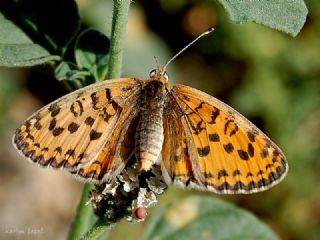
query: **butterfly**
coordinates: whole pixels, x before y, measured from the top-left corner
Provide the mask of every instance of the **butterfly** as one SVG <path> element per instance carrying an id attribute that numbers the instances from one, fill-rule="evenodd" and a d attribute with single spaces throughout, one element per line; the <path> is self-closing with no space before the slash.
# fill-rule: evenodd
<path id="1" fill-rule="evenodd" d="M 234 109 L 210 95 L 190 87 L 178 84 L 172 85 L 165 70 L 170 61 L 163 67 L 159 66 L 150 73 L 150 79 L 124 78 L 108 80 L 93 84 L 66 95 L 44 107 L 27 119 L 22 126 L 17 129 L 13 139 L 13 143 L 21 155 L 37 165 L 65 170 L 86 180 L 96 183 L 109 183 L 122 172 L 130 158 L 134 155 L 140 172 L 148 171 L 156 164 L 161 165 L 162 175 L 166 183 L 218 193 L 249 193 L 263 191 L 280 182 L 289 170 L 285 156 L 278 146 L 248 120 Z"/>

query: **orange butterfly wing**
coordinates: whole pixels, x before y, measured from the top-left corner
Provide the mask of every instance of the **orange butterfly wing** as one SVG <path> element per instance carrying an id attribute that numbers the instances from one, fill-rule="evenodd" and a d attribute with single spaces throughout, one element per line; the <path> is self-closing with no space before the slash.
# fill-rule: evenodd
<path id="1" fill-rule="evenodd" d="M 168 95 L 169 101 L 166 119 L 175 119 L 175 124 L 183 132 L 179 136 L 185 136 L 186 145 L 184 153 L 185 159 L 184 163 L 168 157 L 170 155 L 163 151 L 163 169 L 174 183 L 189 185 L 194 188 L 198 188 L 211 191 L 218 193 L 246 193 L 262 191 L 267 189 L 282 180 L 288 169 L 287 163 L 284 155 L 280 149 L 264 134 L 244 117 L 233 109 L 220 101 L 198 90 L 182 85 L 174 85 Z M 183 137 L 176 137 L 176 133 L 170 130 L 165 129 L 165 138 L 171 138 L 165 140 L 164 150 L 169 149 L 168 145 L 168 141 L 178 141 L 172 145 L 183 146 Z M 187 181 L 180 177 L 182 172 L 186 173 L 189 177 Z M 172 148 L 172 155 L 180 151 Z M 166 127 L 170 129 L 169 122 Z"/>
<path id="2" fill-rule="evenodd" d="M 165 180 L 168 185 L 172 183 L 172 180 L 177 183 L 181 183 L 186 186 L 190 181 L 194 181 L 193 171 L 189 154 L 186 136 L 182 125 L 177 114 L 179 113 L 179 109 L 171 109 L 178 106 L 170 104 L 164 111 L 163 123 L 164 125 L 164 141 L 162 151 L 162 159 L 161 163 L 162 167 L 162 174 Z"/>
<path id="3" fill-rule="evenodd" d="M 66 169 L 70 172 L 90 180 L 100 181 L 105 175 L 109 179 L 111 178 L 124 167 L 127 159 L 134 150 L 134 146 L 127 141 L 120 141 L 118 140 L 130 138 L 134 143 L 133 136 L 126 135 L 135 127 L 131 124 L 137 113 L 135 106 L 140 96 L 143 82 L 140 80 L 132 78 L 99 82 L 71 93 L 44 107 L 31 116 L 16 132 L 13 141 L 20 154 L 40 166 Z"/>

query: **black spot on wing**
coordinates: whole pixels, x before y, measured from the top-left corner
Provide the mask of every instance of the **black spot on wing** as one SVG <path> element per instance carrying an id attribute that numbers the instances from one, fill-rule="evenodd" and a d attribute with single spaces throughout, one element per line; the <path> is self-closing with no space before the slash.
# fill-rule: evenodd
<path id="1" fill-rule="evenodd" d="M 206 146 L 202 148 L 197 148 L 198 153 L 200 157 L 204 157 L 209 155 L 210 151 L 210 147 L 208 146 Z"/>
<path id="2" fill-rule="evenodd" d="M 248 153 L 242 150 L 238 150 L 238 154 L 241 159 L 244 160 L 249 160 L 249 156 Z"/>
<path id="3" fill-rule="evenodd" d="M 269 153 L 268 148 L 264 148 L 260 154 L 260 155 L 263 159 L 269 156 Z"/>
<path id="4" fill-rule="evenodd" d="M 242 175 L 240 170 L 238 169 L 236 170 L 234 170 L 232 175 L 235 176 Z"/>
<path id="5" fill-rule="evenodd" d="M 224 134 L 227 134 L 228 129 L 231 128 L 230 130 L 231 130 L 229 134 L 230 137 L 236 134 L 236 133 L 239 129 L 238 125 L 235 123 L 233 119 L 229 119 L 225 124 L 224 129 Z"/>
<path id="6" fill-rule="evenodd" d="M 195 109 L 195 111 L 199 113 L 199 111 L 203 106 L 205 103 L 204 102 L 200 102 L 200 103 Z"/>
<path id="7" fill-rule="evenodd" d="M 66 155 L 68 155 L 74 158 L 75 154 L 75 150 L 73 149 L 68 149 L 66 153 Z"/>
<path id="8" fill-rule="evenodd" d="M 105 91 L 106 97 L 108 100 L 109 102 L 111 99 L 111 92 L 109 88 L 106 88 Z"/>
<path id="9" fill-rule="evenodd" d="M 255 140 L 256 134 L 254 132 L 250 131 L 248 131 L 247 134 L 248 138 L 251 142 L 255 142 Z"/>
<path id="10" fill-rule="evenodd" d="M 68 129 L 69 132 L 72 133 L 76 132 L 78 130 L 79 126 L 77 123 L 73 122 L 69 124 Z"/>
<path id="11" fill-rule="evenodd" d="M 48 130 L 51 131 L 56 127 L 56 123 L 57 123 L 55 118 L 52 118 L 49 125 Z"/>
<path id="12" fill-rule="evenodd" d="M 75 118 L 76 117 L 81 116 L 84 110 L 81 101 L 77 100 L 70 106 L 70 110 L 73 114 Z"/>
<path id="13" fill-rule="evenodd" d="M 257 173 L 257 176 L 262 176 L 264 174 L 263 170 L 259 170 Z"/>
<path id="14" fill-rule="evenodd" d="M 50 105 L 48 109 L 51 114 L 52 117 L 54 117 L 59 114 L 61 108 L 56 104 L 58 103 L 54 103 Z"/>
<path id="15" fill-rule="evenodd" d="M 186 96 L 187 95 L 182 95 L 183 99 L 187 101 L 190 101 L 190 97 Z"/>
<path id="16" fill-rule="evenodd" d="M 252 144 L 250 142 L 248 145 L 248 153 L 250 157 L 253 157 L 254 155 L 254 148 Z"/>
<path id="17" fill-rule="evenodd" d="M 235 124 L 234 129 L 230 132 L 229 136 L 232 136 L 236 134 L 236 133 L 239 129 L 238 125 Z"/>
<path id="18" fill-rule="evenodd" d="M 231 143 L 227 143 L 229 144 L 224 144 L 223 146 L 225 151 L 229 154 L 233 152 L 234 148 L 233 144 Z"/>
<path id="19" fill-rule="evenodd" d="M 246 178 L 249 178 L 255 176 L 250 172 L 248 172 L 246 176 Z"/>
<path id="20" fill-rule="evenodd" d="M 92 93 L 90 97 L 91 97 L 92 105 L 93 109 L 97 110 L 100 109 L 96 106 L 99 101 L 99 97 L 98 99 L 97 94 L 95 91 L 94 93 Z"/>
<path id="21" fill-rule="evenodd" d="M 224 129 L 224 133 L 226 136 L 228 128 L 230 124 L 230 123 L 234 122 L 234 120 L 230 120 L 230 118 L 225 124 Z"/>
<path id="22" fill-rule="evenodd" d="M 47 147 L 45 147 L 40 150 L 43 152 L 48 152 L 49 150 L 49 148 Z"/>
<path id="23" fill-rule="evenodd" d="M 38 148 L 40 148 L 40 144 L 38 143 L 34 143 L 34 146 Z"/>
<path id="24" fill-rule="evenodd" d="M 210 134 L 208 135 L 209 139 L 209 141 L 214 142 L 219 142 L 220 140 L 220 139 L 219 135 L 215 133 L 216 134 Z"/>
<path id="25" fill-rule="evenodd" d="M 191 128 L 192 129 L 194 134 L 197 135 L 199 135 L 201 132 L 202 131 L 206 129 L 205 127 L 205 123 L 201 120 L 199 122 L 198 121 L 196 125 L 190 120 L 189 115 L 187 118 Z M 197 114 L 195 113 L 189 113 L 191 114 L 186 114 L 188 115 Z"/>
<path id="26" fill-rule="evenodd" d="M 56 149 L 54 151 L 60 154 L 62 153 L 62 148 L 60 147 L 56 147 Z"/>
<path id="27" fill-rule="evenodd" d="M 87 125 L 91 127 L 93 124 L 95 120 L 93 120 L 95 119 L 90 116 L 86 118 L 85 123 Z"/>
<path id="28" fill-rule="evenodd" d="M 215 124 L 216 122 L 217 117 L 220 115 L 220 110 L 217 108 L 213 107 L 214 109 L 211 114 L 211 121 L 207 123 L 211 124 Z"/>
<path id="29" fill-rule="evenodd" d="M 39 130 L 43 127 L 42 126 L 40 122 L 40 117 L 39 113 L 37 113 L 34 118 L 36 122 L 35 121 L 34 127 L 38 130 Z"/>
<path id="30" fill-rule="evenodd" d="M 65 129 L 61 127 L 57 127 L 53 129 L 52 133 L 54 137 L 56 137 L 60 135 L 64 130 Z"/>
<path id="31" fill-rule="evenodd" d="M 218 179 L 220 179 L 220 178 L 229 176 L 226 170 L 224 169 L 220 170 L 219 169 L 218 175 Z"/>
<path id="32" fill-rule="evenodd" d="M 89 133 L 90 139 L 91 140 L 96 140 L 100 138 L 102 134 L 101 132 L 98 132 L 94 130 L 91 130 L 90 135 Z"/>

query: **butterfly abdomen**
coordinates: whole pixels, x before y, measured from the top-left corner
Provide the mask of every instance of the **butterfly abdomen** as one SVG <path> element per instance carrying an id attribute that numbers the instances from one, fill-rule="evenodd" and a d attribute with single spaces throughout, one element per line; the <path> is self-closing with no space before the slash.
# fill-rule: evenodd
<path id="1" fill-rule="evenodd" d="M 152 166 L 157 160 L 161 152 L 162 147 L 164 139 L 163 131 L 163 109 L 165 97 L 164 92 L 164 86 L 162 82 L 154 80 L 155 81 L 148 81 L 145 86 L 143 95 L 142 93 L 139 120 L 136 132 L 135 139 L 136 146 L 135 147 L 135 152 L 137 160 L 140 165 L 140 169 L 145 171 L 149 170 Z"/>

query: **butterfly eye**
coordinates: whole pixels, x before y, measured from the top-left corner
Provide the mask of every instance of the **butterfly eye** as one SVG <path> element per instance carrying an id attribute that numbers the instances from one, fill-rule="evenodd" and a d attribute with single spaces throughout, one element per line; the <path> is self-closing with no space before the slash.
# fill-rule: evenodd
<path id="1" fill-rule="evenodd" d="M 167 81 L 169 81 L 169 75 L 165 72 L 164 71 L 163 76 Z"/>
<path id="2" fill-rule="evenodd" d="M 156 69 L 152 70 L 149 74 L 150 78 L 153 77 L 154 77 L 158 74 L 157 73 Z"/>

